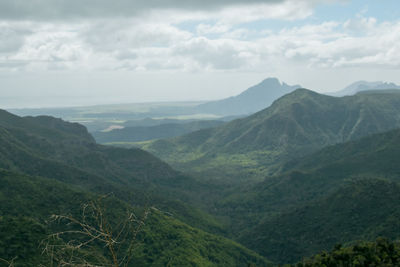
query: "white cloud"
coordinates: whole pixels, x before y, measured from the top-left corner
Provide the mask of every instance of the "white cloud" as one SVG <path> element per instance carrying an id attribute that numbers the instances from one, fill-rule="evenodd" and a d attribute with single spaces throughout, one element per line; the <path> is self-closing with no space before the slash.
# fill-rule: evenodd
<path id="1" fill-rule="evenodd" d="M 378 22 L 374 17 L 365 18 L 359 15 L 355 18 L 344 22 L 333 21 L 288 28 L 275 32 L 270 30 L 237 27 L 233 24 L 224 23 L 230 19 L 222 16 L 220 20 L 198 22 L 193 33 L 174 24 L 150 20 L 142 20 L 129 18 L 77 21 L 72 23 L 30 22 L 7 21 L 0 24 L 0 34 L 4 41 L 0 45 L 0 61 L 2 71 L 23 69 L 27 71 L 62 70 L 84 70 L 93 71 L 97 70 L 164 71 L 202 72 L 223 70 L 232 71 L 262 72 L 269 68 L 285 67 L 291 64 L 302 65 L 306 68 L 331 68 L 384 66 L 388 68 L 400 67 L 400 22 Z"/>
<path id="2" fill-rule="evenodd" d="M 13 23 L 1 22 L 0 20 L 0 54 L 3 53 L 8 53 L 16 51 L 21 47 L 24 43 L 25 36 L 30 34 L 31 30 L 26 25 L 26 23 Z"/>
<path id="3" fill-rule="evenodd" d="M 223 24 L 218 23 L 213 25 L 200 23 L 197 27 L 197 34 L 199 35 L 218 34 L 222 34 L 228 32 L 231 28 L 230 26 Z"/>
<path id="4" fill-rule="evenodd" d="M 367 18 L 363 17 L 359 17 L 359 18 L 347 20 L 343 25 L 344 29 L 345 29 L 354 33 L 363 33 L 368 32 L 372 30 L 376 27 L 377 21 L 375 18 L 371 17 Z"/>

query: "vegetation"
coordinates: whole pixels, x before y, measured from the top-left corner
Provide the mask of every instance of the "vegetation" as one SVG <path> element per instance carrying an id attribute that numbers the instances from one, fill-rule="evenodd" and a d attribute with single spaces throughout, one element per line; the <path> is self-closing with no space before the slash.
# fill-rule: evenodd
<path id="1" fill-rule="evenodd" d="M 168 138 L 178 136 L 202 129 L 207 128 L 215 127 L 223 124 L 223 121 L 209 120 L 200 120 L 184 123 L 168 123 L 159 125 L 149 126 L 142 126 L 126 127 L 122 129 L 115 129 L 111 131 L 101 131 L 93 132 L 93 136 L 98 143 L 126 142 L 137 142 L 155 139 Z"/>
<path id="2" fill-rule="evenodd" d="M 51 214 L 59 214 L 67 220 L 73 218 L 80 219 L 82 203 L 89 203 L 98 199 L 98 195 L 89 193 L 85 190 L 77 189 L 69 185 L 46 178 L 28 176 L 2 170 L 1 177 L 2 186 L 0 190 L 1 205 L 0 216 L 1 251 L 0 258 L 10 260 L 14 259 L 14 266 L 39 266 L 39 262 L 46 265 L 49 258 L 42 255 L 43 248 L 39 245 L 51 234 L 65 232 L 72 224 L 49 224 Z M 190 265 L 190 260 L 206 263 L 204 266 L 230 266 L 234 263 L 239 266 L 252 262 L 264 267 L 268 262 L 258 255 L 230 240 L 210 234 L 182 223 L 170 213 L 156 209 L 152 209 L 142 230 L 137 237 L 131 261 L 136 264 L 140 261 L 140 266 L 162 266 L 170 260 L 179 261 L 183 266 Z M 121 222 L 121 218 L 126 218 L 127 211 L 133 211 L 141 219 L 144 210 L 139 207 L 135 208 L 115 197 L 110 197 L 105 205 L 109 222 L 116 223 Z M 78 251 L 86 257 L 104 258 L 108 255 L 101 250 L 102 244 L 96 244 L 94 253 L 89 253 L 88 248 Z M 59 243 L 55 243 L 61 247 L 71 246 L 71 241 L 76 240 L 76 236 L 68 236 Z M 187 248 L 181 244 L 188 244 Z M 56 254 L 60 257 L 65 254 Z"/>
<path id="3" fill-rule="evenodd" d="M 238 119 L 216 128 L 197 131 L 184 136 L 165 140 L 160 140 L 145 144 L 142 147 L 181 170 L 196 173 L 200 175 L 206 173 L 218 178 L 228 179 L 228 185 L 240 176 L 259 177 L 278 173 L 282 162 L 309 154 L 329 145 L 358 139 L 365 136 L 390 130 L 400 126 L 398 115 L 400 111 L 400 93 L 392 92 L 371 93 L 339 98 L 323 95 L 304 89 L 298 89 L 274 102 L 270 107 L 243 119 Z M 251 169 L 235 172 L 242 166 L 238 164 L 234 171 L 230 172 L 231 166 L 230 159 L 234 155 L 247 158 L 256 164 Z M 218 176 L 214 171 L 216 167 L 215 158 L 218 158 L 218 166 L 222 171 Z M 254 151 L 260 156 L 254 158 Z"/>
<path id="4" fill-rule="evenodd" d="M 306 256 L 310 256 L 322 250 L 329 250 L 337 243 L 347 243 L 357 240 L 374 240 L 378 235 L 396 239 L 400 236 L 400 187 L 398 183 L 374 179 L 363 179 L 350 182 L 327 196 L 282 212 L 274 216 L 267 217 L 256 226 L 242 236 L 242 242 L 259 253 L 268 257 L 275 262 L 286 263 L 295 262 Z M 257 238 L 248 238 L 255 235 Z"/>
<path id="5" fill-rule="evenodd" d="M 82 204 L 98 199 L 100 194 L 113 192 L 113 196 L 107 202 L 107 213 L 108 221 L 116 223 L 130 211 L 141 216 L 147 206 L 154 206 L 137 238 L 137 242 L 132 254 L 131 265 L 150 266 L 164 266 L 169 262 L 176 262 L 184 266 L 195 264 L 203 266 L 245 266 L 251 262 L 263 267 L 269 263 L 261 256 L 228 239 L 200 230 L 196 226 L 212 232 L 222 232 L 221 225 L 218 221 L 196 208 L 191 207 L 187 190 L 194 192 L 203 185 L 173 170 L 169 166 L 145 152 L 135 149 L 130 150 L 100 146 L 94 143 L 86 131 L 77 131 L 73 129 L 84 129 L 77 125 L 65 123 L 51 118 L 20 118 L 4 112 L 0 129 L 0 159 L 0 184 L 0 226 L 1 242 L 0 258 L 13 263 L 13 266 L 48 266 L 50 259 L 42 254 L 43 247 L 39 247 L 42 241 L 52 234 L 71 230 L 72 224 L 49 224 L 50 216 L 54 214 L 66 220 L 80 217 Z M 107 252 L 98 240 L 90 247 L 84 248 L 73 254 L 89 263 L 92 258 L 107 258 Z M 57 241 L 54 245 L 65 248 L 61 254 L 53 254 L 53 260 L 61 260 L 75 250 L 70 246 L 78 237 L 67 235 Z M 181 218 L 192 226 L 180 221 Z M 58 127 L 59 122 L 65 129 Z"/>
<path id="6" fill-rule="evenodd" d="M 392 242 L 384 238 L 380 238 L 373 242 L 362 242 L 349 247 L 342 247 L 341 245 L 337 245 L 330 253 L 324 252 L 320 254 L 316 255 L 311 258 L 303 260 L 302 262 L 291 266 L 300 267 L 308 267 L 331 266 L 349 266 L 353 267 L 360 266 L 396 266 L 400 265 L 400 246 L 399 242 Z"/>
<path id="7" fill-rule="evenodd" d="M 236 120 L 220 127 L 200 130 L 178 138 L 147 142 L 142 145 L 167 158 L 182 170 L 189 170 L 194 176 L 179 172 L 149 153 L 139 149 L 127 149 L 98 145 L 84 127 L 49 117 L 18 117 L 0 110 L 0 214 L 0 258 L 17 266 L 31 266 L 48 265 L 52 258 L 42 256 L 43 248 L 38 245 L 50 235 L 54 238 L 45 247 L 56 263 L 65 262 L 66 256 L 74 255 L 72 263 L 105 264 L 122 265 L 125 255 L 131 255 L 130 265 L 149 266 L 225 266 L 270 265 L 266 258 L 278 264 L 292 264 L 299 261 L 298 266 L 335 266 L 337 260 L 345 266 L 350 260 L 354 266 L 378 262 L 396 265 L 397 243 L 379 240 L 374 243 L 357 243 L 358 240 L 372 241 L 381 235 L 396 241 L 400 235 L 400 161 L 400 130 L 390 130 L 399 124 L 400 94 L 392 92 L 370 92 L 342 98 L 324 96 L 301 88 L 277 101 L 270 108 L 243 119 Z M 134 219 L 133 214 L 146 219 L 143 225 L 140 220 L 129 221 L 141 229 L 128 233 L 121 239 L 135 242 L 114 242 L 116 230 L 99 231 L 100 235 L 94 235 L 93 229 L 118 229 L 118 222 Z M 99 216 L 99 208 L 91 208 L 93 217 L 82 216 L 82 203 L 94 203 L 100 196 L 112 193 L 105 203 L 106 212 Z M 331 249 L 338 243 L 345 245 L 329 253 L 320 253 Z M 58 223 L 50 223 L 49 217 L 55 214 Z M 116 243 L 121 244 L 121 254 L 116 253 Z M 76 234 L 83 228 L 85 235 Z"/>
<path id="8" fill-rule="evenodd" d="M 285 166 L 286 173 L 273 177 L 268 177 L 262 182 L 233 189 L 214 205 L 219 214 L 229 217 L 231 222 L 229 232 L 236 233 L 243 229 L 247 230 L 240 232 L 239 240 L 272 260 L 280 262 L 294 262 L 304 256 L 310 255 L 324 249 L 331 249 L 335 243 L 344 243 L 359 239 L 372 240 L 380 235 L 396 239 L 400 236 L 397 211 L 399 207 L 398 190 L 400 158 L 400 129 L 329 147 Z"/>
<path id="9" fill-rule="evenodd" d="M 71 124 L 49 117 L 21 118 L 6 112 L 1 112 L 0 129 L 0 168 L 35 176 L 39 176 L 54 179 L 95 193 L 106 194 L 112 192 L 121 199 L 136 205 L 151 205 L 156 204 L 161 208 L 173 213 L 181 219 L 185 218 L 206 230 L 218 228 L 213 222 L 209 229 L 201 211 L 194 212 L 195 208 L 188 207 L 189 202 L 196 201 L 188 191 L 194 192 L 204 189 L 205 185 L 172 169 L 166 164 L 148 153 L 138 149 L 126 149 L 102 146 L 96 144 L 85 128 L 77 124 Z M 179 214 L 187 211 L 191 213 Z"/>

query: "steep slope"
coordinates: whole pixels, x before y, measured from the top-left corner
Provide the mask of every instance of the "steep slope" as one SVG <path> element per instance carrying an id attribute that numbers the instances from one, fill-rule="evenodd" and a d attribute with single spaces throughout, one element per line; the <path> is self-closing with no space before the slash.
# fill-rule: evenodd
<path id="1" fill-rule="evenodd" d="M 341 245 L 337 245 L 334 249 L 329 252 L 323 252 L 306 259 L 296 264 L 290 266 L 303 267 L 334 266 L 396 266 L 400 265 L 400 241 L 395 241 L 393 242 L 384 238 L 377 238 L 376 242 L 358 242 L 351 246 L 342 247 Z"/>
<path id="2" fill-rule="evenodd" d="M 291 161 L 283 166 L 284 173 L 272 177 L 268 177 L 263 181 L 254 185 L 245 187 L 231 195 L 220 203 L 219 209 L 228 213 L 233 213 L 232 207 L 243 217 L 249 209 L 251 213 L 256 213 L 260 216 L 276 213 L 285 208 L 292 208 L 331 193 L 341 186 L 348 178 L 373 177 L 382 177 L 396 181 L 400 181 L 398 174 L 400 170 L 400 130 L 393 130 L 388 132 L 377 134 L 353 141 L 327 147 L 317 152 L 303 158 Z"/>
<path id="3" fill-rule="evenodd" d="M 39 266 L 40 264 L 49 265 L 50 258 L 43 251 L 46 237 L 52 233 L 67 230 L 69 225 L 49 223 L 51 214 L 71 215 L 79 219 L 83 205 L 100 197 L 97 195 L 48 178 L 29 176 L 11 172 L 0 169 L 0 200 L 1 204 L 0 209 L 0 258 L 8 260 L 14 259 L 14 266 Z M 268 262 L 253 252 L 234 242 L 227 239 L 210 234 L 189 226 L 172 217 L 168 216 L 156 209 L 152 209 L 145 222 L 145 226 L 136 240 L 136 248 L 133 253 L 130 266 L 164 266 L 168 264 L 183 266 L 199 265 L 204 266 L 245 266 L 251 263 L 261 266 L 267 266 Z M 127 211 L 136 213 L 140 219 L 142 212 L 140 208 L 134 208 L 125 202 L 121 201 L 114 197 L 110 197 L 104 205 L 108 218 L 123 218 Z M 101 255 L 101 246 L 94 244 L 90 247 L 97 249 L 96 254 Z M 88 247 L 81 250 L 92 253 Z"/>
<path id="4" fill-rule="evenodd" d="M 213 208 L 231 219 L 231 232 L 235 233 L 242 229 L 250 229 L 241 233 L 240 241 L 276 261 L 285 262 L 289 259 L 293 262 L 324 249 L 331 249 L 335 243 L 344 243 L 362 239 L 372 240 L 380 235 L 397 239 L 400 235 L 398 224 L 400 214 L 398 213 L 400 202 L 399 196 L 400 168 L 400 130 L 393 130 L 388 132 L 377 134 L 353 141 L 328 147 L 313 154 L 289 163 L 285 167 L 285 173 L 278 176 L 266 178 L 263 182 L 237 190 L 221 201 Z"/>
<path id="5" fill-rule="evenodd" d="M 400 187 L 397 183 L 374 179 L 363 179 L 351 182 L 324 198 L 287 212 L 266 219 L 248 234 L 252 236 L 256 234 L 257 238 L 250 238 L 246 237 L 242 240 L 249 247 L 277 262 L 287 263 L 299 261 L 302 257 L 309 256 L 320 251 L 332 249 L 335 244 L 351 242 L 357 240 L 373 240 L 380 236 L 395 238 L 400 238 Z"/>
<path id="6" fill-rule="evenodd" d="M 304 170 L 308 171 L 313 170 L 324 171 L 328 171 L 337 175 L 344 175 L 368 173 L 373 173 L 377 175 L 384 175 L 388 177 L 396 176 L 400 171 L 400 163 L 398 157 L 400 154 L 400 130 L 396 129 L 390 131 L 369 136 L 353 141 L 326 147 L 310 155 L 297 159 L 288 162 L 283 165 L 282 171 L 286 172 L 296 170 L 302 171 Z"/>
<path id="7" fill-rule="evenodd" d="M 278 79 L 274 78 L 269 78 L 256 85 L 248 89 L 236 96 L 216 101 L 208 102 L 200 105 L 196 107 L 196 112 L 201 113 L 223 115 L 238 115 L 254 113 L 267 107 L 274 101 L 280 97 L 295 90 L 296 89 L 301 87 L 297 85 L 291 86 L 284 83 L 280 83 Z"/>
<path id="8" fill-rule="evenodd" d="M 212 192 L 207 185 L 200 183 L 189 177 L 181 174 L 147 152 L 137 149 L 124 149 L 97 145 L 93 140 L 84 127 L 48 117 L 30 118 L 32 117 L 21 118 L 3 111 L 0 123 L 0 168 L 22 173 L 46 177 L 70 184 L 92 192 L 104 194 L 112 192 L 119 198 L 132 204 L 145 205 L 155 205 L 160 208 L 172 212 L 176 216 L 195 226 L 211 231 L 222 232 L 220 224 L 199 210 L 188 205 L 200 203 L 201 194 L 193 194 L 193 192 Z M 76 128 L 80 129 L 77 133 Z"/>
<path id="9" fill-rule="evenodd" d="M 134 261 L 142 266 L 166 265 L 172 258 L 174 263 L 185 266 L 193 264 L 212 266 L 242 266 L 252 262 L 265 267 L 267 261 L 256 254 L 230 240 L 205 232 L 199 228 L 216 233 L 224 232 L 221 225 L 215 218 L 190 205 L 199 203 L 197 198 L 203 197 L 197 192 L 208 192 L 210 188 L 172 169 L 168 165 L 146 152 L 139 149 L 124 149 L 97 145 L 84 127 L 49 117 L 28 117 L 22 118 L 1 110 L 0 115 L 0 198 L 1 203 L 0 216 L 1 241 L 0 258 L 11 260 L 17 255 L 16 266 L 36 265 L 43 260 L 38 243 L 51 232 L 61 226 L 50 226 L 45 223 L 51 214 L 66 214 L 79 215 L 81 206 L 86 202 L 105 194 L 112 194 L 109 211 L 113 219 L 123 217 L 128 209 L 139 211 L 146 207 L 154 206 L 141 236 L 140 245 L 133 256 Z M 182 248 L 176 244 L 188 244 L 188 248 Z"/>
<path id="10" fill-rule="evenodd" d="M 363 81 L 359 81 L 353 83 L 341 90 L 336 92 L 328 93 L 329 95 L 336 96 L 344 96 L 353 95 L 360 92 L 374 90 L 398 89 L 400 89 L 400 86 L 393 83 L 384 82 L 380 81 L 372 82 Z"/>
<path id="11" fill-rule="evenodd" d="M 142 147 L 160 157 L 179 169 L 197 172 L 206 172 L 217 177 L 220 170 L 226 171 L 228 177 L 247 176 L 251 173 L 258 173 L 260 177 L 275 171 L 274 164 L 312 152 L 328 145 L 353 140 L 371 134 L 386 131 L 400 126 L 400 93 L 371 93 L 339 98 L 323 95 L 304 89 L 299 89 L 274 102 L 270 107 L 246 118 L 235 120 L 216 128 L 202 130 L 177 138 L 166 140 L 158 140 Z"/>

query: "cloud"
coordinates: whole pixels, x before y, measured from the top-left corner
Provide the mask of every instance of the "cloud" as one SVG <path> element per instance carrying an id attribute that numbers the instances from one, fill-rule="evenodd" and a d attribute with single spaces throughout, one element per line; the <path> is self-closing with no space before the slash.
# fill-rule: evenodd
<path id="1" fill-rule="evenodd" d="M 211 40 L 204 37 L 196 37 L 173 48 L 173 55 L 179 57 L 184 57 L 193 61 L 199 66 L 199 69 L 225 69 L 225 70 L 242 68 L 246 63 L 246 59 L 247 43 L 240 42 L 226 39 L 215 40 Z"/>
<path id="2" fill-rule="evenodd" d="M 154 72 L 172 71 L 193 72 L 230 71 L 262 72 L 267 69 L 288 67 L 294 65 L 312 69 L 320 69 L 356 67 L 365 68 L 377 67 L 398 68 L 400 64 L 400 22 L 378 22 L 376 18 L 358 15 L 354 18 L 343 22 L 332 21 L 288 27 L 278 30 L 271 30 L 247 28 L 243 25 L 229 24 L 229 18 L 221 16 L 221 20 L 208 20 L 196 22 L 192 31 L 186 30 L 179 25 L 151 19 L 147 20 L 131 18 L 99 19 L 67 22 L 33 21 L 28 22 L 14 21 L 4 21 L 0 23 L 0 54 L 1 70 L 50 71 L 117 71 L 121 70 L 143 72 L 149 71 Z"/>
<path id="3" fill-rule="evenodd" d="M 240 5 L 265 4 L 279 4 L 289 2 L 293 3 L 300 2 L 312 4 L 320 2 L 329 2 L 329 0 L 299 0 L 295 1 L 277 0 L 201 0 L 149 0 L 143 1 L 121 0 L 28 0 L 30 1 L 22 0 L 0 0 L 0 18 L 5 19 L 42 20 L 56 20 L 74 18 L 86 18 L 91 17 L 100 18 L 121 16 L 124 17 L 130 17 L 151 10 L 169 9 L 182 10 L 216 10 L 231 6 Z"/>
<path id="4" fill-rule="evenodd" d="M 26 36 L 32 33 L 32 31 L 27 27 L 26 23 L 17 23 L 13 24 L 4 22 L 0 22 L 0 53 L 8 53 L 16 51 L 24 44 L 24 40 Z"/>
<path id="5" fill-rule="evenodd" d="M 117 49 L 122 49 L 128 47 L 131 49 L 156 46 L 160 47 L 165 46 L 169 46 L 179 40 L 185 40 L 191 37 L 193 35 L 186 31 L 179 30 L 179 29 L 170 25 L 162 23 L 142 22 L 136 20 L 118 19 L 120 20 L 93 22 L 80 33 L 80 38 L 93 47 L 100 50 L 111 51 Z"/>
<path id="6" fill-rule="evenodd" d="M 289 37 L 286 32 L 281 33 L 280 39 L 285 38 L 287 44 L 286 57 L 292 59 L 299 59 L 309 66 L 317 68 L 365 67 L 383 67 L 395 68 L 400 66 L 400 59 L 398 56 L 400 53 L 400 22 L 378 24 L 374 18 L 359 18 L 358 21 L 352 20 L 357 25 L 363 25 L 363 31 L 346 31 L 349 26 L 348 22 L 341 24 L 336 23 L 319 26 L 320 30 L 308 31 L 303 27 L 290 32 Z"/>
<path id="7" fill-rule="evenodd" d="M 376 25 L 377 21 L 375 18 L 371 17 L 367 18 L 363 17 L 359 17 L 361 18 L 351 19 L 346 21 L 343 25 L 344 29 L 351 31 L 355 33 L 364 33 L 373 30 Z"/>

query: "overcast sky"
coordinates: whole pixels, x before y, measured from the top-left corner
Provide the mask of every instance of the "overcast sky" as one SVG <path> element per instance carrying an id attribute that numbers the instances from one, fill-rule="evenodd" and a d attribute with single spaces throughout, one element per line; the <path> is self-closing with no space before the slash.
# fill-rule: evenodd
<path id="1" fill-rule="evenodd" d="M 175 0 L 0 0 L 0 108 L 21 107 L 44 107 L 86 105 L 113 103 L 198 100 L 222 98 L 236 94 L 268 77 L 276 77 L 289 84 L 299 84 L 307 88 L 322 92 L 338 90 L 357 80 L 379 80 L 400 83 L 400 0 Z"/>

